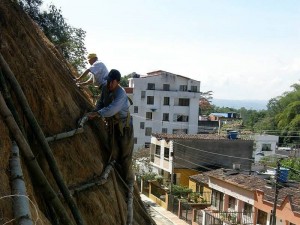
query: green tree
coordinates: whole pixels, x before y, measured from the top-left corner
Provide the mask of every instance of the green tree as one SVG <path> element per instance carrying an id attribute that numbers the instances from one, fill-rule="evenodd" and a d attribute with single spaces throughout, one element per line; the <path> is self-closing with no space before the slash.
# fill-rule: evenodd
<path id="1" fill-rule="evenodd" d="M 300 182 L 300 158 L 293 157 L 293 158 L 284 159 L 281 163 L 282 167 L 288 168 L 289 170 L 289 179 L 294 180 Z"/>
<path id="2" fill-rule="evenodd" d="M 206 92 L 200 92 L 201 96 L 199 102 L 199 115 L 208 115 L 213 112 L 214 107 L 211 103 L 213 98 L 212 96 L 213 92 L 212 91 L 208 91 Z"/>
<path id="3" fill-rule="evenodd" d="M 40 7 L 43 2 L 41 1 L 43 0 L 18 0 L 18 3 L 21 7 L 34 21 L 38 21 L 40 12 Z"/>
<path id="4" fill-rule="evenodd" d="M 79 28 L 75 28 L 66 23 L 61 10 L 56 8 L 54 5 L 50 5 L 48 11 L 41 11 L 40 8 L 42 1 L 40 0 L 19 0 L 18 3 L 23 9 L 40 27 L 49 40 L 51 41 L 62 54 L 67 61 L 71 64 L 78 70 L 82 70 L 85 66 L 85 61 L 86 49 L 84 43 L 85 36 L 86 32 Z"/>
<path id="5" fill-rule="evenodd" d="M 294 144 L 300 144 L 300 113 L 300 84 L 293 84 L 291 87 L 293 88 L 292 91 L 286 92 L 282 95 L 276 98 L 271 99 L 268 104 L 268 110 L 269 116 L 273 118 L 273 121 L 276 127 L 276 129 L 280 131 L 280 135 L 282 136 L 280 140 L 281 143 L 293 145 Z"/>
<path id="6" fill-rule="evenodd" d="M 300 182 L 300 158 L 296 157 L 291 157 L 293 158 L 287 158 L 282 160 L 281 163 L 281 167 L 283 167 L 289 169 L 289 178 L 290 180 L 294 180 Z M 271 167 L 275 169 L 277 166 L 278 156 L 274 155 L 270 155 L 272 156 L 267 156 L 262 158 L 259 162 L 269 167 Z"/>

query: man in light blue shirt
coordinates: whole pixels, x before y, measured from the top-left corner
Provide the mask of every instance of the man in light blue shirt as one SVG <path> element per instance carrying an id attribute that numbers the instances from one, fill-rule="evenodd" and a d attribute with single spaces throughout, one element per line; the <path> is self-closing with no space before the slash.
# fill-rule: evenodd
<path id="1" fill-rule="evenodd" d="M 121 74 L 118 70 L 112 69 L 109 73 L 107 77 L 107 86 L 103 90 L 100 99 L 94 112 L 86 113 L 89 120 L 97 117 L 101 117 L 105 119 L 108 125 L 108 130 L 112 149 L 119 149 L 119 150 L 115 159 L 121 166 L 122 170 L 120 172 L 122 176 L 127 183 L 132 185 L 134 180 L 132 170 L 132 163 L 133 141 L 133 132 L 132 119 L 129 112 L 129 108 L 130 104 L 127 95 L 125 91 L 120 85 Z"/>

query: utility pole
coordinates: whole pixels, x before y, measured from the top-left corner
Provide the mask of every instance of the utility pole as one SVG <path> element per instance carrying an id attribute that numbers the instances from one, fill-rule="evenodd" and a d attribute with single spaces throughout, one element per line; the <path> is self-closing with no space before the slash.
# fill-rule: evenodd
<path id="1" fill-rule="evenodd" d="M 170 166 L 172 166 L 171 171 L 171 180 L 170 189 L 170 193 L 172 196 L 172 187 L 174 180 L 173 175 L 174 177 L 174 148 L 172 152 L 171 151 L 172 162 L 171 160 L 172 165 Z"/>
<path id="2" fill-rule="evenodd" d="M 270 223 L 272 225 L 276 225 L 276 211 L 278 195 L 278 184 L 280 173 L 280 163 L 281 159 L 280 158 L 277 162 L 277 165 L 275 179 L 275 196 L 274 203 L 273 207 L 271 220 Z"/>

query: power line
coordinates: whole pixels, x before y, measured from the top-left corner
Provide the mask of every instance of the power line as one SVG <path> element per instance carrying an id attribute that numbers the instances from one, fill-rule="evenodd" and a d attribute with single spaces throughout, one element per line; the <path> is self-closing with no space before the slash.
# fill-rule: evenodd
<path id="1" fill-rule="evenodd" d="M 182 144 L 179 143 L 174 141 L 174 143 L 178 144 L 179 145 L 183 146 L 187 148 L 193 149 L 200 152 L 203 152 L 215 155 L 228 157 L 231 158 L 241 159 L 246 160 L 253 161 L 253 159 L 240 157 L 229 155 L 223 154 L 212 152 L 211 152 L 204 150 L 199 149 L 189 146 Z"/>
<path id="2" fill-rule="evenodd" d="M 148 122 L 164 124 L 173 125 L 174 127 L 183 128 L 193 127 L 202 128 L 204 127 L 213 128 L 209 126 L 202 126 L 190 124 L 189 123 L 185 124 L 179 124 L 180 122 L 184 122 L 182 121 L 178 122 L 174 121 L 167 121 L 159 120 L 149 119 L 145 117 L 132 113 L 131 115 L 134 117 L 142 119 L 143 121 L 140 122 Z M 256 134 L 254 133 L 259 134 L 265 132 L 272 133 L 285 132 L 289 132 L 300 133 L 300 131 L 293 131 L 275 130 L 262 130 L 251 134 L 246 134 L 246 136 L 251 136 Z M 295 138 L 300 137 L 300 135 L 284 135 L 280 134 L 282 135 L 277 135 L 275 136 L 284 137 L 293 137 Z M 239 131 L 249 131 L 249 129 L 237 128 L 235 128 Z M 216 129 L 218 128 L 216 127 L 215 127 Z M 242 135 L 244 134 L 239 134 Z M 185 121 L 184 123 L 186 123 Z"/>

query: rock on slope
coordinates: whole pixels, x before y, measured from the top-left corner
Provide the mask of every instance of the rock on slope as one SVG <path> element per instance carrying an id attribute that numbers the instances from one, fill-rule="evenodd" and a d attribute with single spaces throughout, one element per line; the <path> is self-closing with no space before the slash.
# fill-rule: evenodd
<path id="1" fill-rule="evenodd" d="M 0 0 L 0 52 L 19 82 L 35 117 L 46 136 L 50 136 L 77 128 L 77 119 L 92 107 L 86 97 L 76 86 L 73 81 L 74 72 L 61 55 L 31 20 L 12 0 Z M 69 138 L 49 143 L 61 173 L 67 186 L 74 186 L 100 175 L 107 164 L 111 151 L 105 147 L 105 131 L 101 121 L 92 121 L 85 126 L 85 132 Z M 76 194 L 74 198 L 86 224 L 121 224 L 119 208 L 126 216 L 126 189 L 120 179 L 117 177 L 118 188 L 121 193 L 121 210 L 118 206 L 116 195 L 116 189 L 110 174 L 106 184 L 90 188 Z M 3 117 L 0 118 L 0 224 L 4 223 L 13 219 L 11 193 L 9 163 L 12 138 Z M 49 205 L 45 200 L 36 186 L 34 179 L 29 172 L 23 159 L 22 166 L 29 199 L 32 201 L 31 208 L 32 218 L 39 224 L 49 224 L 53 223 Z M 29 144 L 46 176 L 55 191 L 59 192 L 41 148 L 21 109 L 20 104 L 11 87 L 9 87 L 14 103 L 26 132 Z M 135 189 L 134 206 L 134 224 L 150 224 L 150 218 L 146 215 L 137 191 Z M 65 207 L 69 208 L 64 200 L 60 197 Z M 71 214 L 68 209 L 71 218 Z"/>

